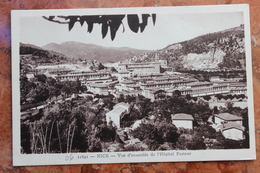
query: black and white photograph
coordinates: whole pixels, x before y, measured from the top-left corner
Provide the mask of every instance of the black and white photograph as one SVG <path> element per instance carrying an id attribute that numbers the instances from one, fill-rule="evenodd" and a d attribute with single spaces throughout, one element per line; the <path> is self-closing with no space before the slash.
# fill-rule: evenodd
<path id="1" fill-rule="evenodd" d="M 13 135 L 13 164 L 18 166 L 29 165 L 45 165 L 95 163 L 162 162 L 230 160 L 255 160 L 255 145 L 251 55 L 249 9 L 248 5 L 219 5 L 213 6 L 118 8 L 50 10 L 12 10 L 12 35 Z"/>

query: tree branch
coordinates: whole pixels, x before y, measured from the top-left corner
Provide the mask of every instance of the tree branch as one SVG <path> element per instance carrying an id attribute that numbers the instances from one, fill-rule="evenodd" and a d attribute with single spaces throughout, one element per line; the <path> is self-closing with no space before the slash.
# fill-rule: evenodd
<path id="1" fill-rule="evenodd" d="M 69 20 L 68 22 L 62 22 L 58 20 L 54 20 L 53 21 L 54 17 L 50 16 L 49 17 L 43 16 L 42 17 L 47 20 L 55 23 L 64 24 L 69 24 Z M 66 19 L 66 17 L 64 16 L 60 16 L 58 17 L 62 17 Z"/>

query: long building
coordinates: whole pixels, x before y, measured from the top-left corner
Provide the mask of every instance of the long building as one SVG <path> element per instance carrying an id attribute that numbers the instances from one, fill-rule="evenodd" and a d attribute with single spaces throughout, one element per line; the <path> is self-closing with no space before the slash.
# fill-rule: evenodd
<path id="1" fill-rule="evenodd" d="M 124 63 L 118 64 L 117 70 L 120 72 L 124 71 L 128 71 L 132 73 L 134 75 L 150 74 L 155 73 L 160 73 L 161 63 L 159 62 L 149 62 L 145 63 Z"/>
<path id="2" fill-rule="evenodd" d="M 111 82 L 112 80 L 110 73 L 106 72 L 73 72 L 65 75 L 60 75 L 56 77 L 57 80 L 64 81 L 75 81 L 77 80 L 89 82 L 95 82 L 99 83 L 104 82 Z"/>

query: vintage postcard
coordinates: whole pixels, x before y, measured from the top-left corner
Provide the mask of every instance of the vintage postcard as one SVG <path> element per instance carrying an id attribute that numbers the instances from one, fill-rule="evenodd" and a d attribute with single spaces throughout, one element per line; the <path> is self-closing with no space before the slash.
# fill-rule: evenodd
<path id="1" fill-rule="evenodd" d="M 249 5 L 233 5 L 172 7 L 118 8 L 47 10 L 12 10 L 12 56 L 13 144 L 13 166 L 106 163 L 165 162 L 232 160 L 252 160 L 256 158 L 255 149 L 254 120 L 250 36 Z"/>

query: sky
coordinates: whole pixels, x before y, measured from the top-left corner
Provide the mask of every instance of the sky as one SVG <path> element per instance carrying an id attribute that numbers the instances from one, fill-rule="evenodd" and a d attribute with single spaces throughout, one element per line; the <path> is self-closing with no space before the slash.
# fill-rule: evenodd
<path id="1" fill-rule="evenodd" d="M 20 42 L 31 44 L 41 47 L 52 42 L 60 44 L 61 43 L 69 41 L 74 41 L 94 44 L 106 47 L 127 47 L 145 50 L 154 50 L 161 49 L 171 44 L 191 39 L 204 34 L 215 32 L 239 26 L 239 25 L 244 23 L 243 18 L 243 12 L 227 12 L 225 13 L 193 13 L 163 14 L 157 13 L 155 26 L 153 25 L 152 18 L 148 18 L 148 24 L 143 33 L 135 33 L 130 30 L 127 23 L 126 17 L 124 18 L 123 23 L 125 31 L 123 33 L 123 26 L 121 25 L 116 34 L 114 41 L 111 40 L 109 32 L 106 37 L 102 40 L 101 29 L 101 25 L 95 24 L 92 33 L 86 33 L 87 24 L 85 23 L 82 28 L 78 21 L 74 26 L 71 31 L 68 31 L 68 25 L 55 23 L 46 20 L 39 16 L 35 17 L 32 16 L 28 17 L 20 17 Z"/>

